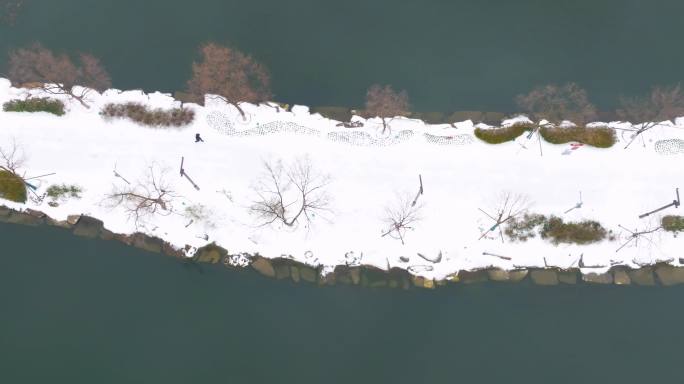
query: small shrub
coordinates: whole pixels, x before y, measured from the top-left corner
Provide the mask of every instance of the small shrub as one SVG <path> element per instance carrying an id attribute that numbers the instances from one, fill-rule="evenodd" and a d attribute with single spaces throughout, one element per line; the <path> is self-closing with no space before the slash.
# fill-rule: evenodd
<path id="1" fill-rule="evenodd" d="M 680 231 L 684 232 L 684 216 L 679 216 L 670 215 L 662 217 L 661 224 L 664 230 L 672 232 L 680 232 Z"/>
<path id="2" fill-rule="evenodd" d="M 195 113 L 192 109 L 182 108 L 174 108 L 166 110 L 162 109 L 151 109 L 141 103 L 129 102 L 128 103 L 118 104 L 110 103 L 104 106 L 100 113 L 105 119 L 120 118 L 127 118 L 142 125 L 160 127 L 166 127 L 173 126 L 177 127 L 189 124 L 194 120 Z"/>
<path id="3" fill-rule="evenodd" d="M 588 128 L 581 125 L 576 127 L 568 127 L 562 128 L 558 127 L 542 128 L 540 132 L 543 138 L 548 142 L 554 144 L 562 144 L 570 142 L 578 142 L 600 148 L 608 148 L 614 145 L 616 141 L 615 131 L 613 129 L 600 127 L 594 128 Z"/>
<path id="4" fill-rule="evenodd" d="M 474 133 L 476 137 L 490 144 L 498 144 L 514 140 L 525 132 L 535 128 L 534 124 L 526 123 L 519 123 L 511 126 L 503 128 L 487 129 L 475 128 Z"/>
<path id="5" fill-rule="evenodd" d="M 60 185 L 51 185 L 47 190 L 47 195 L 54 200 L 65 198 L 81 198 L 82 188 L 76 185 L 70 185 L 62 184 Z"/>
<path id="6" fill-rule="evenodd" d="M 537 230 L 536 232 L 537 227 L 544 225 L 547 220 L 546 216 L 538 214 L 526 214 L 520 218 L 514 218 L 508 221 L 504 232 L 508 238 L 514 241 L 525 241 L 536 236 Z"/>
<path id="7" fill-rule="evenodd" d="M 600 241 L 606 238 L 610 233 L 597 222 L 589 220 L 575 223 L 564 223 L 562 218 L 551 216 L 543 225 L 540 234 L 543 239 L 550 239 L 555 246 L 561 243 L 588 244 Z"/>
<path id="8" fill-rule="evenodd" d="M 3 104 L 3 110 L 7 112 L 47 112 L 59 116 L 65 115 L 64 105 L 60 100 L 48 98 L 29 98 L 27 99 L 17 99 L 11 100 Z"/>
<path id="9" fill-rule="evenodd" d="M 22 203 L 26 202 L 27 197 L 26 188 L 22 180 L 17 176 L 10 172 L 4 170 L 0 170 L 0 198 L 16 202 Z"/>

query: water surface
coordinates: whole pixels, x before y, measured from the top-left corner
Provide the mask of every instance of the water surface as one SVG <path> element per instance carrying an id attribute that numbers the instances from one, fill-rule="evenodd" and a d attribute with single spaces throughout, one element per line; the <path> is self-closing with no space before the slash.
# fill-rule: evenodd
<path id="1" fill-rule="evenodd" d="M 593 382 L 618 383 L 681 382 L 681 356 L 684 287 L 660 287 L 574 286 L 538 287 L 527 284 L 456 285 L 434 291 L 374 289 L 344 286 L 320 287 L 267 279 L 250 272 L 238 272 L 219 267 L 187 268 L 177 260 L 127 247 L 119 243 L 77 238 L 58 228 L 32 228 L 0 224 L 0 382 L 7 383 L 134 383 L 232 382 L 237 383 L 444 383 L 448 382 L 537 383 L 570 383 Z"/>

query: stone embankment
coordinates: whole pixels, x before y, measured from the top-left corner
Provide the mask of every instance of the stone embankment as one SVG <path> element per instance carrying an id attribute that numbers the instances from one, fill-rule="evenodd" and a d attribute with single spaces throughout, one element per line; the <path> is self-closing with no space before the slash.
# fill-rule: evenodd
<path id="1" fill-rule="evenodd" d="M 577 269 L 560 270 L 555 268 L 539 269 L 523 269 L 508 271 L 496 268 L 471 271 L 460 271 L 449 276 L 444 280 L 435 280 L 413 275 L 402 269 L 394 268 L 387 271 L 370 266 L 337 266 L 332 273 L 322 275 L 320 269 L 286 258 L 265 258 L 257 254 L 231 254 L 224 248 L 211 244 L 198 249 L 192 258 L 186 258 L 184 250 L 178 250 L 165 241 L 140 233 L 129 235 L 116 234 L 106 229 L 103 222 L 95 218 L 83 215 L 70 216 L 64 221 L 56 221 L 39 211 L 28 209 L 24 211 L 16 211 L 0 205 L 0 222 L 33 226 L 46 225 L 57 227 L 72 231 L 74 235 L 105 240 L 115 240 L 149 252 L 159 253 L 181 259 L 185 262 L 194 263 L 222 264 L 229 268 L 235 268 L 230 261 L 237 256 L 249 261 L 249 266 L 255 271 L 267 277 L 277 279 L 289 279 L 297 283 L 306 283 L 322 285 L 347 284 L 375 288 L 395 288 L 408 289 L 415 287 L 431 289 L 451 283 L 473 284 L 487 282 L 512 283 L 528 281 L 536 285 L 549 286 L 564 284 L 636 285 L 645 286 L 684 284 L 684 267 L 677 267 L 667 264 L 657 264 L 634 269 L 623 266 L 615 266 L 605 273 L 597 274 L 591 273 L 583 274 Z"/>

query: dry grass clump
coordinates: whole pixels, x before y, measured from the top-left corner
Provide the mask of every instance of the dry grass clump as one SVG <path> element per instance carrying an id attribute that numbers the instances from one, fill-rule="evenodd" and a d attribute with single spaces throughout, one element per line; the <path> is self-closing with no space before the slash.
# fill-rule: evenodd
<path id="1" fill-rule="evenodd" d="M 615 129 L 602 127 L 592 128 L 588 128 L 584 126 L 577 126 L 575 127 L 544 127 L 540 129 L 541 136 L 548 142 L 554 144 L 562 144 L 570 142 L 578 142 L 600 148 L 608 148 L 614 145 L 616 141 Z"/>
<path id="2" fill-rule="evenodd" d="M 546 216 L 539 214 L 526 214 L 522 217 L 509 220 L 504 230 L 507 237 L 514 241 L 525 241 L 536 236 L 538 227 L 546 223 L 547 219 Z"/>
<path id="3" fill-rule="evenodd" d="M 195 114 L 194 110 L 186 108 L 174 108 L 165 110 L 160 108 L 155 109 L 151 109 L 141 103 L 131 102 L 120 104 L 110 103 L 105 105 L 100 113 L 105 119 L 120 118 L 127 118 L 140 124 L 148 126 L 159 127 L 178 127 L 190 124 L 194 120 Z"/>
<path id="4" fill-rule="evenodd" d="M 600 241 L 611 235 L 601 224 L 595 221 L 587 220 L 579 222 L 574 222 L 566 223 L 560 218 L 552 215 L 543 225 L 540 232 L 541 238 L 550 240 L 555 246 L 561 243 L 588 244 Z"/>
<path id="5" fill-rule="evenodd" d="M 491 129 L 487 129 L 475 128 L 474 133 L 476 137 L 490 144 L 498 144 L 514 140 L 525 132 L 532 130 L 536 127 L 532 124 L 528 123 L 518 123 L 508 127 Z"/>

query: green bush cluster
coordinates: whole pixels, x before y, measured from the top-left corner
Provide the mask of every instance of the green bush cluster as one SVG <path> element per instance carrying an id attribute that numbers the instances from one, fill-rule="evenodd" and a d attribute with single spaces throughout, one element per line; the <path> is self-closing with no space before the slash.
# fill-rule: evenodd
<path id="1" fill-rule="evenodd" d="M 597 242 L 606 238 L 613 239 L 612 232 L 608 231 L 599 223 L 595 221 L 587 220 L 579 222 L 564 222 L 563 219 L 555 216 L 548 217 L 540 214 L 526 214 L 522 217 L 509 220 L 506 225 L 504 232 L 508 238 L 514 241 L 525 241 L 536 236 L 538 233 L 542 239 L 549 239 L 555 246 L 561 243 L 586 244 Z"/>
<path id="2" fill-rule="evenodd" d="M 110 103 L 105 105 L 100 113 L 105 118 L 127 118 L 140 124 L 148 126 L 161 127 L 177 127 L 189 124 L 194 120 L 195 114 L 194 110 L 186 108 L 174 108 L 166 110 L 162 109 L 151 109 L 141 103 L 131 102 L 120 104 Z"/>
<path id="3" fill-rule="evenodd" d="M 684 216 L 669 215 L 662 217 L 661 224 L 664 230 L 672 232 L 680 232 L 680 231 L 684 232 Z"/>
<path id="4" fill-rule="evenodd" d="M 508 221 L 504 230 L 507 237 L 514 241 L 525 241 L 536 236 L 537 228 L 546 223 L 547 219 L 544 215 L 536 214 L 526 214 L 521 218 L 514 218 Z"/>
<path id="5" fill-rule="evenodd" d="M 3 110 L 7 112 L 47 112 L 59 116 L 65 115 L 64 105 L 60 100 L 49 98 L 28 98 L 26 99 L 17 99 L 11 100 L 3 104 Z"/>
<path id="6" fill-rule="evenodd" d="M 490 144 L 498 144 L 515 140 L 517 137 L 521 136 L 524 132 L 532 130 L 536 127 L 530 123 L 518 123 L 511 126 L 502 128 L 487 129 L 475 128 L 474 133 L 476 137 Z"/>
<path id="7" fill-rule="evenodd" d="M 542 239 L 549 239 L 555 245 L 561 243 L 588 244 L 600 241 L 609 236 L 609 232 L 599 223 L 595 221 L 587 220 L 579 222 L 574 222 L 566 223 L 560 218 L 552 215 L 542 226 L 540 233 Z"/>
<path id="8" fill-rule="evenodd" d="M 25 185 L 20 177 L 10 172 L 4 170 L 0 170 L 0 198 L 16 202 L 22 203 L 26 202 L 27 194 Z"/>
<path id="9" fill-rule="evenodd" d="M 51 185 L 47 190 L 47 195 L 54 200 L 71 197 L 72 198 L 80 198 L 82 190 L 79 186 L 75 185 L 70 185 L 63 184 L 59 185 Z"/>
<path id="10" fill-rule="evenodd" d="M 570 142 L 579 142 L 599 148 L 608 148 L 614 145 L 616 141 L 616 137 L 614 129 L 601 127 L 593 128 L 588 128 L 584 126 L 576 126 L 574 127 L 545 127 L 540 129 L 541 136 L 548 142 L 554 144 L 562 144 Z"/>

